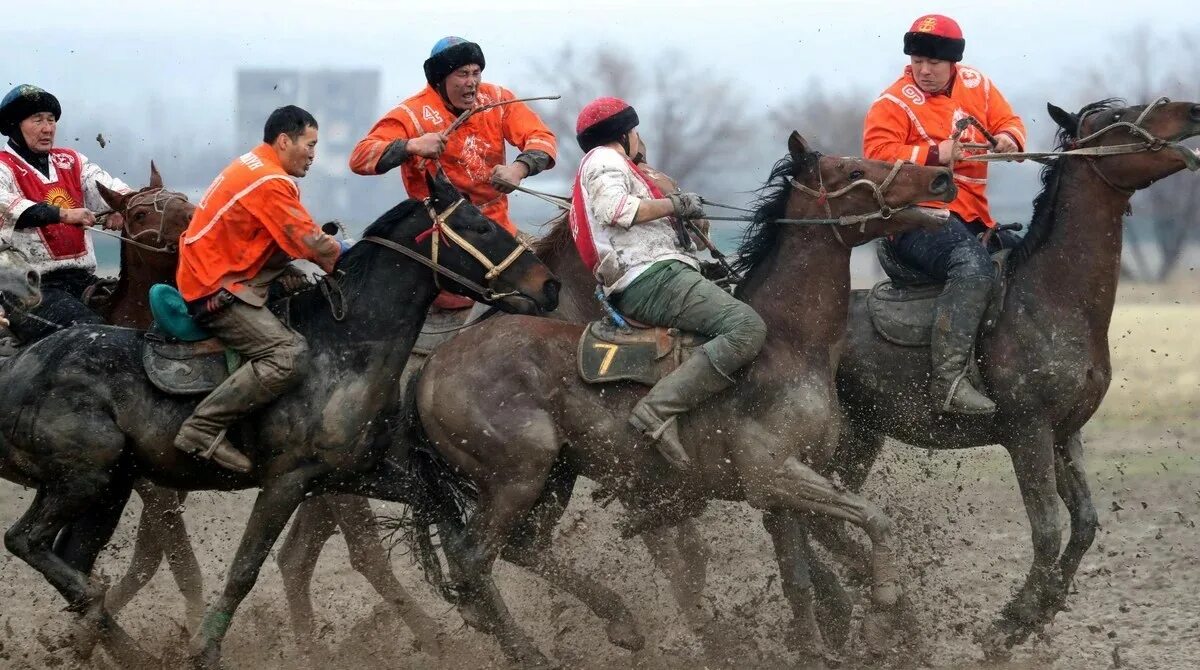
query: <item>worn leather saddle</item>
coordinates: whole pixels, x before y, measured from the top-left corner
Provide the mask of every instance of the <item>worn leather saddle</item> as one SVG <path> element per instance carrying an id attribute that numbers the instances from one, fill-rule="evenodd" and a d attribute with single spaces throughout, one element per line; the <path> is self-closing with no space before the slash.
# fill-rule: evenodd
<path id="1" fill-rule="evenodd" d="M 585 382 L 595 384 L 622 381 L 632 381 L 650 386 L 674 370 L 698 347 L 711 339 L 672 328 L 639 326 L 623 329 L 617 326 L 608 317 L 588 324 L 580 338 L 578 346 L 578 372 Z"/>
<path id="2" fill-rule="evenodd" d="M 905 266 L 892 254 L 889 244 L 879 244 L 877 253 L 881 264 L 891 279 L 881 281 L 866 293 L 867 306 L 874 329 L 887 341 L 900 346 L 917 347 L 930 346 L 935 303 L 944 285 Z M 1003 310 L 1007 286 L 1006 262 L 1011 249 L 1003 249 L 992 254 L 994 274 L 993 288 L 989 305 L 981 324 L 980 335 L 991 331 Z"/>

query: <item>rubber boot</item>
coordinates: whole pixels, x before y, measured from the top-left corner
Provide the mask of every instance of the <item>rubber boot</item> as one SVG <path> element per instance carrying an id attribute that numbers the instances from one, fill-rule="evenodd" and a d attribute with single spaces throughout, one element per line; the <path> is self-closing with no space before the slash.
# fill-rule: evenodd
<path id="1" fill-rule="evenodd" d="M 636 429 L 655 439 L 658 450 L 671 466 L 686 471 L 691 465 L 691 460 L 679 437 L 677 419 L 679 415 L 692 409 L 705 400 L 731 385 L 732 381 L 713 366 L 703 350 L 696 352 L 674 371 L 659 381 L 633 408 L 629 421 Z"/>
<path id="2" fill-rule="evenodd" d="M 277 397 L 260 382 L 251 365 L 247 364 L 236 370 L 198 405 L 191 416 L 185 421 L 175 439 L 174 444 L 179 450 L 213 461 L 229 470 L 241 473 L 250 473 L 253 463 L 232 445 L 225 435 L 231 423 L 272 402 Z"/>
<path id="3" fill-rule="evenodd" d="M 996 410 L 996 405 L 973 386 L 967 375 L 973 360 L 975 339 L 991 296 L 992 280 L 988 277 L 973 277 L 949 281 L 935 303 L 935 312 L 931 340 L 932 374 L 930 390 L 933 401 L 940 412 L 973 415 L 991 414 Z"/>

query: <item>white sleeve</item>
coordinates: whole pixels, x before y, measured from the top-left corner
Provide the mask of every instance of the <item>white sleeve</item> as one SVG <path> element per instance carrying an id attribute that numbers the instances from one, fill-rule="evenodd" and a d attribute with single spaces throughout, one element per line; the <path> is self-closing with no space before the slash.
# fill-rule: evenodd
<path id="1" fill-rule="evenodd" d="M 18 218 L 28 209 L 37 203 L 26 198 L 18 186 L 14 175 L 8 166 L 0 164 L 0 244 L 9 244 Z"/>
<path id="2" fill-rule="evenodd" d="M 624 161 L 612 160 L 607 151 L 598 151 L 588 157 L 581 180 L 581 186 L 587 191 L 589 208 L 594 221 L 597 225 L 611 225 L 629 229 L 632 225 L 641 200 L 630 192 L 628 168 Z"/>
<path id="3" fill-rule="evenodd" d="M 119 179 L 109 174 L 97 164 L 89 161 L 83 154 L 79 154 L 81 165 L 82 187 L 84 195 L 84 206 L 95 213 L 108 212 L 110 208 L 100 195 L 97 184 L 103 184 L 106 188 L 121 193 L 130 193 L 134 190 Z"/>

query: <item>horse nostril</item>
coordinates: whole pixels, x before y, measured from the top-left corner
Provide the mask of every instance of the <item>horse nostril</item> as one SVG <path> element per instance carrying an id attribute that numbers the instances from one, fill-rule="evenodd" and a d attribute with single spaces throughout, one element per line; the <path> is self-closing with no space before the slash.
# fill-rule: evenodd
<path id="1" fill-rule="evenodd" d="M 931 192 L 940 195 L 946 193 L 948 189 L 952 186 L 952 181 L 950 176 L 944 172 L 935 177 L 931 185 Z"/>
<path id="2" fill-rule="evenodd" d="M 1192 106 L 1190 113 L 1190 117 L 1193 122 L 1200 123 L 1200 104 Z"/>
<path id="3" fill-rule="evenodd" d="M 39 287 L 40 283 L 40 276 L 38 272 L 33 270 L 31 270 L 27 273 L 26 278 L 27 282 L 31 287 L 35 288 Z"/>

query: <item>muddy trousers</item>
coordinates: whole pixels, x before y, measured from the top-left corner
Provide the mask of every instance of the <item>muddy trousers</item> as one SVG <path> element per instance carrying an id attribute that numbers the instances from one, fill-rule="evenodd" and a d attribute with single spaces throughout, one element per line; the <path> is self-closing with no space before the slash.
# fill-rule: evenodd
<path id="1" fill-rule="evenodd" d="M 938 411 L 965 414 L 987 414 L 995 411 L 995 405 L 972 385 L 966 377 L 974 356 L 975 340 L 990 299 L 993 280 L 993 270 L 990 256 L 976 238 L 981 224 L 965 224 L 953 214 L 948 224 L 934 231 L 916 230 L 901 234 L 888 241 L 898 259 L 935 279 L 945 282 L 945 288 L 936 301 L 931 343 L 931 398 Z"/>
<path id="2" fill-rule="evenodd" d="M 678 437 L 676 418 L 732 384 L 732 375 L 756 357 L 765 342 L 766 330 L 764 322 L 750 306 L 738 300 L 685 263 L 674 261 L 662 266 L 654 266 L 615 298 L 615 305 L 622 313 L 638 321 L 653 325 L 671 327 L 713 338 L 677 369 L 659 381 L 634 407 L 630 420 L 634 427 L 658 440 L 659 449 L 672 465 L 683 468 L 690 460 Z"/>
<path id="3" fill-rule="evenodd" d="M 200 319 L 200 323 L 226 346 L 241 355 L 247 362 L 236 370 L 201 402 L 182 426 L 175 442 L 177 447 L 187 452 L 211 455 L 220 446 L 231 449 L 225 439 L 225 432 L 232 423 L 269 403 L 302 380 L 307 373 L 309 365 L 308 347 L 303 337 L 283 324 L 266 307 L 255 307 L 236 300 L 225 307 Z"/>

